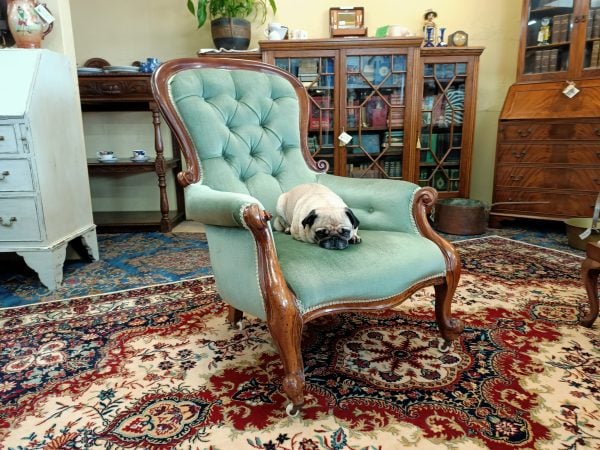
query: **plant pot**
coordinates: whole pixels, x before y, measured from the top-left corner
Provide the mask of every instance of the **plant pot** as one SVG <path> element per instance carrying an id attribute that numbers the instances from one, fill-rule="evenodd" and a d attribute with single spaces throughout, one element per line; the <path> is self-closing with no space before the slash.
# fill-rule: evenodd
<path id="1" fill-rule="evenodd" d="M 211 21 L 211 30 L 214 44 L 217 49 L 223 48 L 229 50 L 245 50 L 249 47 L 251 32 L 251 26 L 250 22 L 244 19 L 236 18 L 228 18 L 222 17 Z"/>

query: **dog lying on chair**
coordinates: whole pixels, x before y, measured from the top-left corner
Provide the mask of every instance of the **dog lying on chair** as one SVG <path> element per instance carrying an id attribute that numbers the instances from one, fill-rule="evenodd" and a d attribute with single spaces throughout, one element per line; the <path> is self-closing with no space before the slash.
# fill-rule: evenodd
<path id="1" fill-rule="evenodd" d="M 275 229 L 292 235 L 295 239 L 310 243 L 317 243 L 321 248 L 343 250 L 350 244 L 358 244 L 361 240 L 358 234 L 359 221 L 351 210 L 339 196 L 325 186 L 315 183 L 300 184 L 288 192 L 281 194 L 277 202 L 274 224 Z"/>

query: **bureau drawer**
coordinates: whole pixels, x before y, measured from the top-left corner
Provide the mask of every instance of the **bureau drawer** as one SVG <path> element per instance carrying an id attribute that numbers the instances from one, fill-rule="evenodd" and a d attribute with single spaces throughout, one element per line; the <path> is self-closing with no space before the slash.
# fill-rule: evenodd
<path id="1" fill-rule="evenodd" d="M 0 124 L 0 153 L 18 153 L 18 150 L 16 128 L 13 124 Z"/>
<path id="2" fill-rule="evenodd" d="M 25 159 L 0 159 L 0 192 L 13 192 L 34 191 L 32 175 L 30 167 L 29 160 Z"/>
<path id="3" fill-rule="evenodd" d="M 15 198 L 0 198 L 0 241 L 41 241 L 41 233 L 39 225 L 39 219 L 36 206 L 35 198 L 29 197 L 19 197 Z"/>
<path id="4" fill-rule="evenodd" d="M 100 77 L 79 76 L 79 85 L 80 95 L 82 103 L 89 101 L 93 102 L 97 101 L 128 100 L 151 101 L 153 100 L 150 84 L 150 76 L 123 76 L 112 78 L 108 76 Z"/>
<path id="5" fill-rule="evenodd" d="M 503 213 L 510 213 L 548 217 L 566 218 L 573 217 L 592 217 L 594 206 L 596 201 L 597 193 L 589 194 L 574 194 L 555 192 L 525 191 L 520 189 L 497 189 L 494 193 L 492 212 Z M 498 202 L 533 202 L 531 203 L 495 204 Z"/>
<path id="6" fill-rule="evenodd" d="M 596 192 L 600 191 L 600 166 L 588 169 L 578 168 L 552 167 L 528 167 L 509 165 L 497 167 L 495 182 L 496 186 L 503 187 L 537 188 L 544 189 L 564 189 L 580 191 L 589 191 Z"/>
<path id="7" fill-rule="evenodd" d="M 546 140 L 594 140 L 600 142 L 600 123 L 594 122 L 572 123 L 546 123 L 525 122 L 521 123 L 501 123 L 499 129 L 499 136 L 501 141 Z"/>
<path id="8" fill-rule="evenodd" d="M 549 164 L 600 165 L 600 145 L 590 143 L 588 144 L 523 144 L 501 145 L 498 148 L 498 157 L 497 159 L 499 163 L 536 163 Z"/>

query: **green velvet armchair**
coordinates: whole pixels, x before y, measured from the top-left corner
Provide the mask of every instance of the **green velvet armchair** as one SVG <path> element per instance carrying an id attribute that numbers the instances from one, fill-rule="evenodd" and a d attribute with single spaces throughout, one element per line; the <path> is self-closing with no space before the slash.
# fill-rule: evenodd
<path id="1" fill-rule="evenodd" d="M 346 311 L 372 310 L 393 307 L 424 287 L 433 286 L 435 294 L 435 317 L 442 336 L 440 351 L 447 350 L 450 342 L 462 332 L 462 323 L 451 316 L 451 303 L 460 275 L 459 257 L 453 247 L 433 231 L 426 218 L 438 195 L 434 189 L 398 180 L 345 178 L 324 173 L 328 165 L 313 160 L 307 148 L 309 97 L 303 85 L 291 75 L 273 66 L 251 61 L 217 58 L 174 59 L 161 65 L 152 78 L 153 94 L 166 121 L 179 142 L 186 162 L 186 169 L 177 175 L 184 188 L 187 218 L 204 223 L 217 290 L 229 307 L 229 320 L 236 324 L 247 313 L 265 320 L 281 358 L 285 374 L 281 387 L 291 401 L 287 408 L 289 414 L 295 414 L 303 403 L 304 369 L 301 351 L 303 324 L 320 316 Z M 279 195 L 299 184 L 311 182 L 326 185 L 340 196 L 360 219 L 362 243 L 340 251 L 329 250 L 293 239 L 290 235 L 274 231 L 270 222 Z"/>

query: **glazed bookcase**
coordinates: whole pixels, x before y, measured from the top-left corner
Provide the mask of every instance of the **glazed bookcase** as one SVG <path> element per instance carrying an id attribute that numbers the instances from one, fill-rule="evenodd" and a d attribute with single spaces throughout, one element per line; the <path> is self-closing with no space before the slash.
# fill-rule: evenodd
<path id="1" fill-rule="evenodd" d="M 566 80 L 600 77 L 600 0 L 525 0 L 523 4 L 520 47 L 518 65 L 518 81 L 527 82 L 535 81 Z M 546 20 L 547 33 L 544 40 L 544 20 Z"/>
<path id="2" fill-rule="evenodd" d="M 332 39 L 260 41 L 261 60 L 290 72 L 302 81 L 311 96 L 311 115 L 309 125 L 309 148 L 315 159 L 327 161 L 330 173 L 347 177 L 402 179 L 438 189 L 441 197 L 467 197 L 469 192 L 472 146 L 476 99 L 477 67 L 482 48 L 444 48 L 422 49 L 422 38 L 355 38 L 351 39 Z M 338 139 L 343 132 L 352 138 L 347 144 Z"/>
<path id="3" fill-rule="evenodd" d="M 600 44 L 600 0 L 525 0 L 523 6 L 520 48 L 516 82 L 509 89 L 499 119 L 494 182 L 493 205 L 490 215 L 491 226 L 500 226 L 502 221 L 518 218 L 552 220 L 563 220 L 573 217 L 591 217 L 600 185 L 600 69 L 597 55 Z M 540 34 L 543 17 L 549 28 L 549 34 Z"/>

